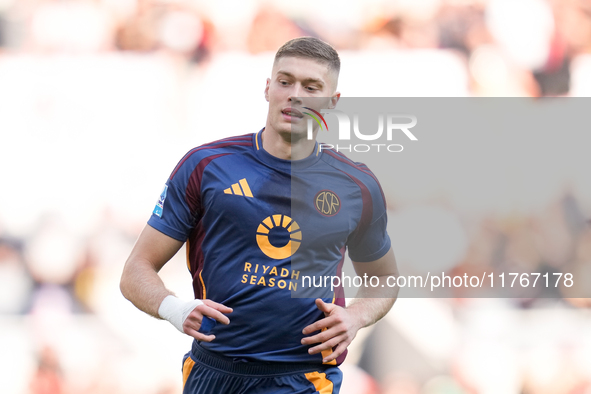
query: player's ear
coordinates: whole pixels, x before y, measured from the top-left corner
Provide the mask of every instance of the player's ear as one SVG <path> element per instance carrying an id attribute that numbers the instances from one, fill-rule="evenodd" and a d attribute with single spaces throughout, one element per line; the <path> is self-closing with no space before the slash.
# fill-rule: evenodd
<path id="1" fill-rule="evenodd" d="M 329 109 L 334 109 L 336 106 L 340 98 L 341 94 L 340 92 L 335 92 L 335 94 L 331 97 L 329 107 Z"/>
<path id="2" fill-rule="evenodd" d="M 269 92 L 268 94 L 270 83 L 270 78 L 267 78 L 266 82 L 266 86 L 264 91 L 264 95 L 267 102 L 269 102 Z"/>

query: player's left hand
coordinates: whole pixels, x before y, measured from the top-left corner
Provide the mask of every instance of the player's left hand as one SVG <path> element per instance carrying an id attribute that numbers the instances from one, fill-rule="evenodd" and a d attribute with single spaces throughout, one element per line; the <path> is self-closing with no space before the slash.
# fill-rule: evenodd
<path id="1" fill-rule="evenodd" d="M 361 326 L 360 322 L 346 309 L 340 306 L 330 303 L 326 303 L 320 299 L 316 299 L 316 306 L 324 313 L 325 318 L 318 321 L 304 328 L 302 332 L 305 336 L 317 331 L 322 331 L 315 335 L 303 338 L 301 342 L 304 346 L 317 343 L 321 343 L 309 349 L 309 354 L 316 354 L 328 349 L 336 347 L 331 354 L 323 359 L 324 363 L 332 361 L 342 354 L 355 337 Z"/>

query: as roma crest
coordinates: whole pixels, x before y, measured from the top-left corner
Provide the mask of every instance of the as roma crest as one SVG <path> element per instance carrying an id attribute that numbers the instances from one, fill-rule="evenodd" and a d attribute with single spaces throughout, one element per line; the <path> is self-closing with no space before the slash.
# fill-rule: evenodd
<path id="1" fill-rule="evenodd" d="M 329 190 L 322 190 L 316 194 L 314 200 L 314 204 L 318 212 L 325 216 L 333 216 L 337 214 L 340 210 L 341 206 L 341 202 L 338 196 L 333 192 Z"/>

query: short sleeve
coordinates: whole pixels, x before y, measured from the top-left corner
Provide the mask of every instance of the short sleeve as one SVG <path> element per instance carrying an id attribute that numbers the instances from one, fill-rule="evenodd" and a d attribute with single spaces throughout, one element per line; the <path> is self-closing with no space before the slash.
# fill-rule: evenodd
<path id="1" fill-rule="evenodd" d="M 387 230 L 387 209 L 385 199 L 380 185 L 376 178 L 367 170 L 369 175 L 364 183 L 360 186 L 363 197 L 363 209 L 362 216 L 358 225 L 354 232 L 349 236 L 347 244 L 351 260 L 357 262 L 369 262 L 374 261 L 384 256 L 390 250 L 391 242 Z"/>
<path id="2" fill-rule="evenodd" d="M 173 238 L 182 242 L 186 241 L 198 218 L 198 206 L 199 196 L 195 186 L 195 182 L 192 178 L 194 170 L 189 163 L 182 160 L 167 181 L 153 211 L 152 215 L 148 221 L 149 225 L 159 231 Z"/>

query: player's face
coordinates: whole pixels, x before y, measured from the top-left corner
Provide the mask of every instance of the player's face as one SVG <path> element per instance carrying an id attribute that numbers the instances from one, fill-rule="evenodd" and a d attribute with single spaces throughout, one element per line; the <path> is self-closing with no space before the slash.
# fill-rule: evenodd
<path id="1" fill-rule="evenodd" d="M 308 112 L 302 107 L 309 107 L 317 110 L 334 108 L 341 94 L 336 92 L 337 78 L 336 72 L 329 69 L 327 64 L 311 59 L 292 57 L 282 57 L 274 64 L 271 78 L 266 80 L 265 97 L 269 103 L 269 109 L 266 130 L 288 136 L 293 142 L 295 138 L 307 138 L 307 118 L 302 112 Z"/>

